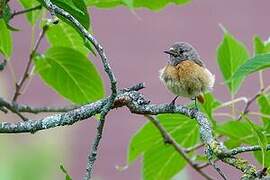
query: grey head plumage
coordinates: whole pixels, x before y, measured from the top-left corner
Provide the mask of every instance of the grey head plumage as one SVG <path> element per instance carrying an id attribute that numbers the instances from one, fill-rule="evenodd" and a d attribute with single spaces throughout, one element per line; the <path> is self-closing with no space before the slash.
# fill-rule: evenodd
<path id="1" fill-rule="evenodd" d="M 174 44 L 173 44 L 169 50 L 164 52 L 170 55 L 169 64 L 174 65 L 174 66 L 178 64 L 183 61 L 188 60 L 190 60 L 201 66 L 204 66 L 204 64 L 199 55 L 197 51 L 193 46 L 188 43 L 184 42 L 178 42 Z"/>

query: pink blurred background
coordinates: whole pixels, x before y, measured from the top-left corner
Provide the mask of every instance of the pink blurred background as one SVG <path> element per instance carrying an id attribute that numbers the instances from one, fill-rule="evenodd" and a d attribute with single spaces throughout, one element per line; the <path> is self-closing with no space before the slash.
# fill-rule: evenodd
<path id="1" fill-rule="evenodd" d="M 154 103 L 163 103 L 170 102 L 173 96 L 163 86 L 158 78 L 158 71 L 167 63 L 167 56 L 162 52 L 176 41 L 187 41 L 196 47 L 207 66 L 216 76 L 216 82 L 214 94 L 223 101 L 228 101 L 230 97 L 226 87 L 221 83 L 223 80 L 216 61 L 216 48 L 222 39 L 223 34 L 218 24 L 222 24 L 238 39 L 246 44 L 252 53 L 252 38 L 256 34 L 266 40 L 270 34 L 269 15 L 270 2 L 266 0 L 257 1 L 253 0 L 228 0 L 224 1 L 204 0 L 194 0 L 190 4 L 183 6 L 170 5 L 159 12 L 154 12 L 144 9 L 132 11 L 122 7 L 107 10 L 91 8 L 92 24 L 95 35 L 104 47 L 112 67 L 118 80 L 118 86 L 122 88 L 131 86 L 139 82 L 146 82 L 146 88 L 142 92 Z M 54 171 L 57 177 L 64 177 L 57 166 L 63 162 L 73 179 L 81 179 L 84 174 L 91 143 L 95 136 L 96 121 L 92 118 L 68 127 L 63 127 L 41 132 L 34 135 L 0 135 L 6 138 L 14 137 L 14 148 L 18 151 L 29 144 L 45 138 L 48 145 L 55 151 L 59 151 L 55 161 Z M 126 165 L 126 157 L 127 147 L 130 137 L 147 121 L 141 116 L 132 114 L 124 107 L 109 113 L 94 172 L 95 179 L 126 179 L 135 180 L 140 179 L 140 165 L 139 161 L 132 165 L 127 170 L 120 172 L 115 167 Z M 30 48 L 31 30 L 24 17 L 16 17 L 12 23 L 22 30 L 14 33 L 14 52 L 11 63 L 19 78 L 27 60 Z M 68 103 L 53 91 L 44 85 L 36 75 L 25 94 L 19 98 L 19 102 L 37 106 L 62 105 Z M 237 96 L 251 96 L 258 91 L 258 77 L 253 75 L 247 79 Z M 4 73 L 0 73 L 0 78 L 2 83 L 1 95 L 10 98 L 13 93 L 13 80 L 8 69 Z M 99 59 L 92 60 L 102 73 L 109 94 L 108 80 L 104 73 Z M 194 171 L 188 168 L 189 179 L 202 179 Z M 11 117 L 16 121 L 15 116 L 0 116 L 6 121 L 11 121 Z M 177 103 L 187 103 L 187 100 L 180 99 Z M 46 47 L 46 43 L 42 44 L 41 53 Z M 226 173 L 230 173 L 231 168 L 224 168 Z M 208 170 L 213 176 L 217 174 L 212 170 Z M 21 8 L 13 2 L 15 9 Z M 269 77 L 264 80 L 269 84 Z"/>

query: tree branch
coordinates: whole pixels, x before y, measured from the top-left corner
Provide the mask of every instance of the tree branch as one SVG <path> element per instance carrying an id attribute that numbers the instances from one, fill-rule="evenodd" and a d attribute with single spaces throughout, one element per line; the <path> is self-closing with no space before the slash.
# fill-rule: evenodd
<path id="1" fill-rule="evenodd" d="M 9 110 L 14 113 L 30 113 L 34 114 L 43 113 L 60 112 L 65 112 L 70 111 L 79 107 L 81 106 L 76 105 L 64 107 L 46 107 L 48 106 L 42 107 L 33 107 L 28 105 L 18 104 L 14 102 L 10 102 L 2 98 L 0 98 L 0 107 L 3 107 Z M 7 113 L 8 113 L 8 111 L 4 112 Z"/>
<path id="2" fill-rule="evenodd" d="M 254 146 L 245 146 L 234 148 L 228 151 L 225 155 L 228 156 L 232 156 L 242 153 L 254 151 L 260 151 L 263 149 L 260 146 L 256 145 Z M 266 148 L 267 152 L 268 151 L 270 150 L 270 146 L 269 144 Z"/>
<path id="3" fill-rule="evenodd" d="M 13 102 L 16 102 L 17 99 L 21 93 L 20 91 L 28 77 L 29 77 L 29 72 L 31 65 L 32 61 L 37 50 L 41 42 L 41 41 L 45 35 L 45 34 L 48 29 L 48 25 L 46 25 L 42 28 L 42 32 L 41 32 L 37 41 L 30 55 L 29 54 L 29 58 L 27 64 L 25 68 L 25 70 L 21 79 L 17 84 L 16 82 L 15 91 L 15 92 L 12 99 Z M 23 120 L 25 120 L 24 118 Z"/>
<path id="4" fill-rule="evenodd" d="M 19 11 L 15 11 L 11 14 L 10 19 L 12 19 L 16 16 L 30 12 L 37 10 L 40 10 L 42 7 L 42 5 L 37 5 L 37 6 L 27 9 L 26 9 Z"/>
<path id="5" fill-rule="evenodd" d="M 262 95 L 262 93 L 269 91 L 270 87 L 269 85 L 268 87 L 267 87 L 264 89 L 260 89 L 259 92 L 258 92 L 252 97 L 247 101 L 245 105 L 241 115 L 239 116 L 238 120 L 241 120 L 243 116 L 244 116 L 249 113 L 249 109 L 251 105 L 258 97 Z"/>
<path id="6" fill-rule="evenodd" d="M 159 130 L 163 138 L 165 143 L 172 145 L 177 152 L 185 159 L 188 164 L 202 176 L 206 179 L 208 180 L 212 180 L 215 179 L 211 177 L 203 172 L 199 166 L 193 162 L 192 161 L 185 152 L 185 148 L 184 150 L 175 140 L 167 131 L 160 123 L 160 122 L 151 116 L 149 115 L 145 115 L 146 118 L 153 123 L 155 127 Z"/>
<path id="7" fill-rule="evenodd" d="M 47 9 L 54 14 L 59 15 L 63 17 L 74 25 L 80 32 L 84 37 L 92 43 L 99 55 L 102 61 L 104 68 L 104 69 L 108 76 L 110 81 L 111 87 L 111 94 L 106 103 L 102 108 L 102 110 L 100 113 L 100 120 L 98 121 L 97 130 L 97 134 L 93 144 L 91 153 L 90 154 L 88 160 L 89 158 L 88 164 L 86 169 L 87 171 L 86 175 L 84 179 L 90 179 L 92 174 L 93 165 L 96 159 L 98 147 L 100 141 L 102 137 L 102 134 L 105 122 L 105 118 L 107 114 L 111 108 L 117 95 L 117 85 L 116 87 L 117 82 L 113 72 L 108 62 L 108 60 L 105 53 L 103 48 L 99 42 L 81 25 L 79 21 L 70 14 L 61 8 L 52 3 L 50 0 L 43 0 Z"/>
<path id="8" fill-rule="evenodd" d="M 109 97 L 100 100 L 93 103 L 87 104 L 70 111 L 63 113 L 52 115 L 39 120 L 29 120 L 25 122 L 12 123 L 6 122 L 1 122 L 0 125 L 0 133 L 34 133 L 38 131 L 53 128 L 60 126 L 72 125 L 73 124 L 79 121 L 81 121 L 100 113 L 109 100 Z M 134 92 L 135 92 L 145 87 L 144 86 L 141 82 L 140 84 L 136 85 L 132 87 L 127 91 L 123 90 L 118 92 L 118 96 L 116 100 L 115 101 L 113 108 L 123 106 L 127 99 L 131 98 L 128 96 L 132 96 Z M 22 105 L 18 105 L 19 108 Z"/>
<path id="9" fill-rule="evenodd" d="M 137 92 L 139 90 L 143 88 L 143 84 L 140 84 L 126 90 L 123 90 L 118 92 L 112 108 L 117 108 L 125 106 L 128 107 L 131 112 L 137 114 L 150 115 L 154 115 L 166 113 L 179 113 L 195 119 L 199 125 L 201 139 L 206 148 L 207 155 L 211 158 L 215 158 L 219 159 L 225 163 L 230 165 L 242 171 L 245 177 L 253 178 L 257 178 L 257 171 L 255 167 L 251 165 L 247 161 L 243 159 L 232 155 L 228 156 L 229 151 L 221 142 L 217 141 L 213 135 L 212 130 L 207 118 L 200 112 L 186 107 L 181 105 L 177 105 L 174 107 L 168 104 L 150 104 L 141 93 Z M 96 102 L 85 105 L 78 108 L 65 113 L 58 114 L 41 119 L 36 121 L 30 120 L 26 122 L 11 123 L 5 122 L 0 123 L 0 133 L 34 133 L 41 130 L 52 128 L 59 126 L 71 125 L 76 122 L 84 120 L 97 114 L 101 113 L 103 108 L 108 102 L 110 97 L 108 97 L 103 99 Z"/>

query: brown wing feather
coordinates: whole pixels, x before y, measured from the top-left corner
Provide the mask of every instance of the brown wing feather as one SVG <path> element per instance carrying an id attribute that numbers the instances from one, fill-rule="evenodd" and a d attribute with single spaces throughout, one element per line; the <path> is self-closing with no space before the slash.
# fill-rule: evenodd
<path id="1" fill-rule="evenodd" d="M 200 66 L 203 67 L 205 66 L 203 61 L 200 59 L 193 59 L 195 60 L 191 60 Z"/>
<path id="2" fill-rule="evenodd" d="M 202 104 L 204 104 L 205 100 L 202 94 L 200 94 L 200 95 L 196 97 L 198 101 Z"/>

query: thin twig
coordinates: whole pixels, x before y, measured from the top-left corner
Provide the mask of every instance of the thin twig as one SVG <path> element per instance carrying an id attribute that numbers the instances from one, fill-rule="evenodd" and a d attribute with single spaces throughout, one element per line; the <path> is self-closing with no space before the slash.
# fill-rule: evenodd
<path id="1" fill-rule="evenodd" d="M 29 57 L 25 70 L 21 79 L 18 83 L 16 83 L 15 91 L 14 95 L 12 99 L 13 102 L 16 102 L 17 98 L 21 95 L 21 89 L 23 86 L 25 82 L 29 76 L 29 72 L 31 65 L 32 61 L 39 46 L 45 34 L 49 27 L 47 26 L 49 25 L 45 25 L 42 29 L 42 32 L 41 32 L 37 41 L 30 55 L 29 56 Z"/>
<path id="2" fill-rule="evenodd" d="M 232 156 L 242 153 L 254 151 L 258 151 L 262 150 L 262 147 L 257 145 L 253 146 L 247 146 L 237 147 L 232 149 L 225 153 L 225 156 Z M 267 152 L 268 151 L 270 150 L 270 145 L 267 145 L 266 148 Z"/>
<path id="3" fill-rule="evenodd" d="M 167 131 L 160 123 L 160 122 L 151 116 L 149 115 L 145 115 L 146 118 L 154 124 L 156 128 L 160 131 L 161 134 L 164 139 L 165 142 L 173 146 L 176 151 L 185 159 L 188 164 L 202 176 L 206 179 L 210 180 L 214 179 L 205 173 L 199 168 L 198 168 L 197 164 L 193 163 L 191 159 L 190 160 L 188 156 L 185 152 L 185 151 L 175 140 Z"/>
<path id="4" fill-rule="evenodd" d="M 77 105 L 78 106 L 74 105 L 65 107 L 46 107 L 48 106 L 42 107 L 33 107 L 28 105 L 13 103 L 15 102 L 10 102 L 2 98 L 0 98 L 0 107 L 4 107 L 8 109 L 13 112 L 28 113 L 36 114 L 41 113 L 61 112 L 65 112 L 73 110 L 79 107 L 81 107 Z"/>
<path id="5" fill-rule="evenodd" d="M 234 116 L 228 113 L 213 113 L 214 116 L 222 116 L 227 117 L 232 119 L 236 118 Z"/>
<path id="6" fill-rule="evenodd" d="M 27 13 L 37 10 L 40 10 L 42 7 L 42 5 L 37 5 L 37 6 L 30 8 L 19 11 L 15 11 L 11 14 L 10 19 L 12 19 L 16 16 Z"/>
<path id="7" fill-rule="evenodd" d="M 236 99 L 234 99 L 232 100 L 221 104 L 221 105 L 216 108 L 217 109 L 229 106 L 236 103 L 243 101 L 246 103 L 248 102 L 248 99 L 245 97 L 240 97 Z"/>
<path id="8" fill-rule="evenodd" d="M 209 161 L 209 163 L 218 173 L 224 180 L 227 180 L 227 177 L 226 176 L 221 170 L 215 162 L 213 162 Z"/>
<path id="9" fill-rule="evenodd" d="M 261 116 L 259 117 L 269 118 L 270 120 L 270 115 L 258 112 L 251 112 L 247 113 L 250 115 Z"/>
<path id="10" fill-rule="evenodd" d="M 199 144 L 198 144 L 192 147 L 186 149 L 185 152 L 188 153 L 192 152 L 201 148 L 205 146 L 204 145 L 203 143 Z"/>
<path id="11" fill-rule="evenodd" d="M 264 93 L 268 92 L 270 90 L 270 86 L 268 86 L 264 89 L 260 89 L 259 92 L 257 92 L 254 96 L 249 99 L 245 105 L 241 115 L 239 116 L 238 120 L 241 120 L 243 116 L 247 115 L 249 113 L 249 109 L 252 103 L 260 96 Z"/>
<path id="12" fill-rule="evenodd" d="M 261 69 L 259 72 L 259 79 L 260 85 L 260 89 L 264 89 L 264 85 L 263 72 Z"/>
<path id="13" fill-rule="evenodd" d="M 10 103 L 6 101 L 2 98 L 0 98 L 0 107 L 3 108 L 3 107 L 9 110 L 20 117 L 23 121 L 27 121 L 28 119 L 21 114 L 18 110 L 18 107 L 16 103 Z M 8 112 L 2 111 L 6 113 Z"/>
<path id="14" fill-rule="evenodd" d="M 105 121 L 105 118 L 107 114 L 111 108 L 117 95 L 117 85 L 116 87 L 117 82 L 113 72 L 111 68 L 106 55 L 103 48 L 99 42 L 92 36 L 84 26 L 80 24 L 80 22 L 69 13 L 51 2 L 50 0 L 43 0 L 47 9 L 51 12 L 51 14 L 59 15 L 63 17 L 74 25 L 84 37 L 92 43 L 99 55 L 103 64 L 104 69 L 108 76 L 110 81 L 111 89 L 111 94 L 106 104 L 102 109 L 101 113 L 100 114 L 100 119 L 98 123 L 97 130 L 97 134 L 93 144 L 91 153 L 90 154 L 88 159 L 89 159 L 86 170 L 86 174 L 84 178 L 86 180 L 90 179 L 92 174 L 94 163 L 96 159 L 98 147 L 100 141 L 102 137 L 102 134 Z"/>
<path id="15" fill-rule="evenodd" d="M 248 103 L 246 103 L 242 112 L 238 119 L 239 120 L 241 120 L 243 116 L 244 116 L 249 112 L 249 108 L 252 103 L 259 97 L 264 90 L 261 90 L 261 91 L 257 93 L 246 102 Z"/>
<path id="16" fill-rule="evenodd" d="M 208 167 L 210 164 L 211 163 L 207 162 L 202 164 L 197 165 L 198 168 L 201 169 Z"/>

